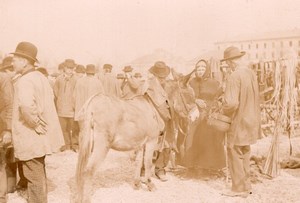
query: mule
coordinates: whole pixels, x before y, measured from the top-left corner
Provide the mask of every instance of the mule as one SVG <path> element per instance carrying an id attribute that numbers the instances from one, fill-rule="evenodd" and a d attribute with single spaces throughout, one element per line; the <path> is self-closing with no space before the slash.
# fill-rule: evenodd
<path id="1" fill-rule="evenodd" d="M 130 100 L 125 100 L 100 94 L 98 94 L 89 99 L 83 107 L 84 117 L 84 127 L 83 132 L 80 138 L 80 144 L 77 167 L 76 173 L 77 193 L 76 202 L 90 202 L 90 193 L 92 190 L 92 178 L 100 165 L 104 160 L 110 148 L 119 151 L 128 151 L 137 150 L 136 167 L 134 178 L 134 186 L 136 189 L 140 188 L 142 182 L 146 184 L 147 188 L 151 191 L 155 189 L 155 185 L 151 182 L 153 153 L 156 148 L 159 135 L 163 132 L 165 125 L 163 120 L 155 108 L 153 103 L 147 94 L 139 95 Z M 178 97 L 174 97 L 172 103 L 179 105 L 180 101 L 184 103 L 184 94 L 179 93 L 178 85 L 183 82 L 177 80 L 173 87 L 173 93 L 178 92 Z M 141 176 L 141 170 L 143 167 L 145 171 L 143 182 Z M 186 87 L 186 85 L 181 85 L 181 89 Z"/>

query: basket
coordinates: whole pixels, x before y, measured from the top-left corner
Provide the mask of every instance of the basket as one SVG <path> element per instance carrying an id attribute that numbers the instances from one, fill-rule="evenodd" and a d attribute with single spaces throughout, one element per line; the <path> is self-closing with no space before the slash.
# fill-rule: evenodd
<path id="1" fill-rule="evenodd" d="M 222 114 L 218 112 L 214 112 L 209 115 L 207 120 L 207 124 L 211 126 L 215 129 L 222 132 L 227 132 L 229 130 L 231 123 L 231 118 Z"/>

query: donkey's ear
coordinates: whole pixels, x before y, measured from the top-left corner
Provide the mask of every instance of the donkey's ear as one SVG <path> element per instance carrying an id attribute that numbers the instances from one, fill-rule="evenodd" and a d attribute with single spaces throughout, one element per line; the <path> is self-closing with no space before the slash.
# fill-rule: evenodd
<path id="1" fill-rule="evenodd" d="M 174 68 L 171 68 L 171 72 L 174 80 L 179 80 L 180 78 L 180 74 L 176 72 Z"/>

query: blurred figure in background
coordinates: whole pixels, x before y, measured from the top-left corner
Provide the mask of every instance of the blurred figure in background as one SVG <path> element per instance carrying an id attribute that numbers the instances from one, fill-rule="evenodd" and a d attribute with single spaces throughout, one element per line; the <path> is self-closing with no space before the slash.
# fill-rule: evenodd
<path id="1" fill-rule="evenodd" d="M 79 115 L 79 113 L 82 107 L 87 100 L 92 96 L 97 94 L 98 93 L 104 93 L 104 90 L 101 82 L 95 77 L 96 69 L 95 65 L 93 64 L 88 64 L 86 67 L 86 76 L 82 76 L 84 77 L 78 79 L 76 83 L 74 91 L 75 111 L 75 116 L 74 120 L 79 122 L 79 131 L 81 131 L 83 127 L 83 119 L 83 115 Z"/>
<path id="2" fill-rule="evenodd" d="M 75 70 L 75 74 L 77 78 L 83 78 L 81 77 L 85 76 L 86 71 L 84 66 L 79 64 L 79 65 L 76 66 Z"/>
<path id="3" fill-rule="evenodd" d="M 78 126 L 74 121 L 74 117 L 75 113 L 74 108 L 74 98 L 73 96 L 77 78 L 76 77 L 73 70 L 76 66 L 74 59 L 66 59 L 64 63 L 64 73 L 59 76 L 56 80 L 54 84 L 53 90 L 55 95 L 57 111 L 58 115 L 65 141 L 65 146 L 62 147 L 61 151 L 70 150 L 77 151 L 78 147 Z"/>
<path id="4" fill-rule="evenodd" d="M 133 69 L 131 66 L 125 66 L 123 70 L 125 77 L 121 86 L 122 94 L 122 99 L 131 99 L 135 96 L 137 95 L 139 86 L 141 85 L 137 79 L 133 77 L 132 73 Z"/>
<path id="5" fill-rule="evenodd" d="M 104 93 L 109 96 L 120 97 L 122 93 L 117 78 L 113 75 L 112 70 L 112 65 L 110 64 L 104 64 L 103 67 L 103 73 L 99 73 L 98 78 L 102 83 L 104 89 Z"/>
<path id="6" fill-rule="evenodd" d="M 16 164 L 14 160 L 14 154 L 12 146 L 12 132 L 11 127 L 12 117 L 13 95 L 12 73 L 13 73 L 12 57 L 5 57 L 0 67 L 0 203 L 6 203 L 6 198 L 7 192 L 14 192 L 16 183 Z"/>

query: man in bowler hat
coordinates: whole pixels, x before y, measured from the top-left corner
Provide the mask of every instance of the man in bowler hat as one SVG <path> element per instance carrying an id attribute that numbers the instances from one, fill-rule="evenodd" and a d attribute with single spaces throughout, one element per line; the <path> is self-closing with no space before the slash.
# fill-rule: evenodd
<path id="1" fill-rule="evenodd" d="M 34 64 L 38 61 L 36 58 L 37 54 L 37 50 L 36 46 L 29 42 L 20 42 L 13 53 L 13 64 L 15 71 L 21 75 L 15 83 L 15 88 L 13 105 L 12 124 L 12 131 L 13 143 L 15 151 L 15 156 L 20 162 L 23 169 L 23 174 L 27 181 L 27 185 L 28 203 L 43 203 L 47 202 L 47 181 L 45 169 L 45 156 L 57 152 L 64 143 L 54 103 L 54 97 L 52 89 L 46 77 L 43 76 L 41 72 L 35 70 Z"/>

